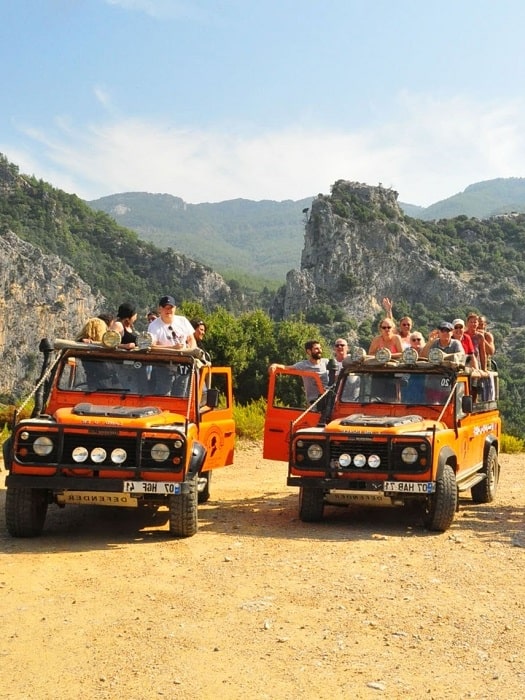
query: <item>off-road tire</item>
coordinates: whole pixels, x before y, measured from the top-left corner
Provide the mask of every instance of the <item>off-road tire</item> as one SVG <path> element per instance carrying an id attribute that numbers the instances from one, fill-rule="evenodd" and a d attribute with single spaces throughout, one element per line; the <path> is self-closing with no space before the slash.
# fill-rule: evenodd
<path id="1" fill-rule="evenodd" d="M 455 474 L 451 466 L 446 464 L 436 482 L 436 491 L 428 500 L 428 504 L 425 509 L 424 518 L 424 524 L 430 530 L 444 532 L 449 528 L 454 518 L 458 502 L 458 493 Z"/>
<path id="2" fill-rule="evenodd" d="M 35 537 L 40 535 L 43 529 L 48 507 L 47 493 L 45 490 L 19 487 L 8 487 L 6 493 L 5 509 L 6 525 L 9 534 L 14 537 Z"/>
<path id="3" fill-rule="evenodd" d="M 299 516 L 302 522 L 318 522 L 322 519 L 324 510 L 324 498 L 322 489 L 301 486 L 299 494 Z"/>
<path id="4" fill-rule="evenodd" d="M 499 473 L 500 473 L 497 450 L 493 445 L 489 449 L 481 471 L 486 476 L 483 480 L 471 488 L 472 499 L 474 503 L 488 503 L 494 501 L 499 480 Z"/>
<path id="5" fill-rule="evenodd" d="M 206 479 L 206 484 L 199 488 L 198 493 L 198 504 L 206 503 L 210 497 L 210 485 L 212 474 L 212 470 L 209 470 L 199 475 L 199 480 Z"/>
<path id="6" fill-rule="evenodd" d="M 169 496 L 169 529 L 171 536 L 184 538 L 192 536 L 197 532 L 198 526 L 198 476 L 196 473 L 192 478 L 185 482 L 188 487 L 187 493 Z"/>

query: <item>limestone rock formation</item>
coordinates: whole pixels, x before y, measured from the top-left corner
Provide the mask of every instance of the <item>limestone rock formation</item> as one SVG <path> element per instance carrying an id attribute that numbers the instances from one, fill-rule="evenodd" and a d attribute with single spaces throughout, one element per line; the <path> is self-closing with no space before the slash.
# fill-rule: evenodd
<path id="1" fill-rule="evenodd" d="M 283 318 L 306 311 L 320 304 L 340 307 L 358 321 L 371 317 L 379 310 L 382 297 L 404 299 L 410 304 L 421 302 L 430 306 L 451 307 L 460 299 L 467 303 L 472 300 L 472 294 L 467 284 L 433 259 L 427 241 L 411 229 L 397 203 L 397 192 L 380 186 L 374 187 L 359 183 L 340 180 L 333 184 L 331 196 L 321 194 L 313 201 L 305 231 L 305 238 L 300 269 L 288 272 L 285 289 L 276 300 L 274 315 Z"/>
<path id="2" fill-rule="evenodd" d="M 0 393 L 19 396 L 32 387 L 39 374 L 42 358 L 37 348 L 41 338 L 67 337 L 76 334 L 84 322 L 102 303 L 103 299 L 94 295 L 88 285 L 75 273 L 73 269 L 56 256 L 45 255 L 37 248 L 22 240 L 10 231 L 5 231 L 0 238 L 3 250 L 0 260 L 0 361 L 2 369 L 0 376 Z"/>

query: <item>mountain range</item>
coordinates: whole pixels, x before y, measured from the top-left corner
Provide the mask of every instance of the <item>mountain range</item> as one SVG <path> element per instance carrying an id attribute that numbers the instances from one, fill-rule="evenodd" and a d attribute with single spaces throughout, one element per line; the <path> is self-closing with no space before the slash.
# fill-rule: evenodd
<path id="1" fill-rule="evenodd" d="M 285 201 L 235 199 L 216 203 L 191 204 L 174 195 L 139 192 L 129 192 L 107 196 L 87 203 L 94 209 L 106 212 L 120 225 L 133 230 L 143 239 L 163 248 L 171 248 L 203 264 L 208 265 L 228 279 L 233 278 L 245 282 L 258 278 L 270 286 L 280 285 L 290 270 L 299 268 L 304 240 L 304 230 L 313 197 Z M 500 178 L 471 184 L 464 191 L 426 207 L 405 203 L 398 204 L 407 216 L 427 221 L 465 216 L 483 219 L 506 213 L 525 212 L 525 178 Z"/>

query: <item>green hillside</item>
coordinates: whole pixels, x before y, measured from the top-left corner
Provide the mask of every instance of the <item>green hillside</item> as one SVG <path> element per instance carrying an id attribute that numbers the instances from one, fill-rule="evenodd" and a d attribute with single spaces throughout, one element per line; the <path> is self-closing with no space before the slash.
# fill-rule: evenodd
<path id="1" fill-rule="evenodd" d="M 426 208 L 416 207 L 412 205 L 401 205 L 407 215 L 425 220 L 452 218 L 462 215 L 478 218 L 486 218 L 500 214 L 513 212 L 520 213 L 525 212 L 525 178 L 500 178 L 471 184 L 462 192 L 435 203 Z"/>
<path id="2" fill-rule="evenodd" d="M 295 201 L 256 201 L 237 199 L 217 203 L 187 204 L 182 199 L 167 194 L 123 193 L 102 198 L 88 203 L 94 208 L 110 214 L 118 223 L 135 231 L 144 239 L 162 247 L 170 247 L 204 264 L 210 265 L 224 276 L 237 278 L 240 271 L 246 276 L 264 278 L 268 280 L 283 280 L 289 270 L 300 267 L 300 256 L 303 244 L 304 222 L 304 209 L 310 206 L 312 198 Z"/>

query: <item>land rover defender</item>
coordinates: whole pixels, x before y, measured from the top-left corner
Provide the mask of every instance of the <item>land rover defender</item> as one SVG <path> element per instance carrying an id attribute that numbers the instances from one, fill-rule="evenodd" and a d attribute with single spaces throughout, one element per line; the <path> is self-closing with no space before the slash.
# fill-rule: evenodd
<path id="1" fill-rule="evenodd" d="M 499 477 L 498 453 L 501 429 L 501 422 L 497 406 L 498 392 L 498 372 L 482 372 L 465 366 L 463 354 L 445 356 L 439 350 L 431 352 L 428 360 L 420 360 L 414 350 L 407 349 L 399 360 L 393 360 L 388 350 L 380 350 L 375 357 L 365 356 L 361 349 L 344 359 L 338 378 L 332 377 L 328 389 L 323 386 L 318 375 L 310 374 L 318 384 L 320 398 L 314 405 L 306 407 L 302 383 L 303 372 L 289 368 L 270 373 L 263 453 L 265 458 L 288 461 L 288 485 L 299 487 L 299 517 L 306 522 L 320 521 L 326 505 L 413 505 L 421 514 L 425 527 L 444 532 L 451 524 L 459 505 L 459 493 L 469 490 L 474 503 L 488 503 L 494 499 Z"/>
<path id="2" fill-rule="evenodd" d="M 8 474 L 6 478 L 6 523 L 8 532 L 17 538 L 41 535 L 49 505 L 84 505 L 167 508 L 170 534 L 177 537 L 191 537 L 198 529 L 198 503 L 209 499 L 212 470 L 233 463 L 235 433 L 231 369 L 227 367 L 214 367 L 201 349 L 179 350 L 152 345 L 146 333 L 135 350 L 119 350 L 110 331 L 108 342 L 90 343 L 61 340 L 40 342 L 44 357 L 41 377 L 35 390 L 35 409 L 31 418 L 14 419 L 11 436 L 4 445 L 4 461 Z"/>

